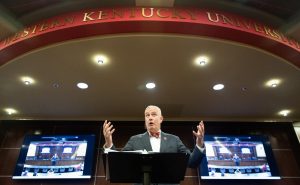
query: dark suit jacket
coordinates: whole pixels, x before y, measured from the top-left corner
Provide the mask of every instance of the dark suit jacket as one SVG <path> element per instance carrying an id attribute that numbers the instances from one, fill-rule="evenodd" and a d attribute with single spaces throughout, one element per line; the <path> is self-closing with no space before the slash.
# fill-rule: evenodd
<path id="1" fill-rule="evenodd" d="M 204 155 L 195 145 L 195 147 L 192 153 L 189 149 L 186 148 L 186 147 L 182 142 L 179 137 L 174 135 L 162 132 L 161 133 L 161 141 L 160 152 L 165 153 L 185 153 L 190 154 L 188 165 L 188 167 L 193 168 L 194 168 L 198 167 Z M 125 151 L 144 150 L 148 151 L 152 151 L 152 149 L 148 132 L 145 132 L 145 133 L 132 136 L 122 150 Z"/>

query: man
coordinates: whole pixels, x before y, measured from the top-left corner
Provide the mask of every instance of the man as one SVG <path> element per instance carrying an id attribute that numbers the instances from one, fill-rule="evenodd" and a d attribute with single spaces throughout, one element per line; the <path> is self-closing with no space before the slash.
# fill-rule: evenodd
<path id="1" fill-rule="evenodd" d="M 156 152 L 181 153 L 186 153 L 190 154 L 188 165 L 188 167 L 195 168 L 199 165 L 204 155 L 204 123 L 201 121 L 197 127 L 197 132 L 193 131 L 193 133 L 196 138 L 196 145 L 192 153 L 186 147 L 179 138 L 179 137 L 171 134 L 165 133 L 161 131 L 161 125 L 163 118 L 160 108 L 156 106 L 150 105 L 145 110 L 145 124 L 147 132 L 133 136 L 129 140 L 123 149 L 123 151 L 128 151 L 143 150 Z M 112 124 L 106 120 L 103 125 L 103 133 L 105 140 L 104 149 L 116 149 L 113 145 L 112 135 L 115 130 Z"/>
<path id="2" fill-rule="evenodd" d="M 240 165 L 240 161 L 241 161 L 240 157 L 235 153 L 232 159 L 237 167 L 238 166 Z"/>
<path id="3" fill-rule="evenodd" d="M 56 165 L 57 161 L 59 158 L 56 152 L 52 157 L 51 160 L 51 165 L 54 166 Z"/>

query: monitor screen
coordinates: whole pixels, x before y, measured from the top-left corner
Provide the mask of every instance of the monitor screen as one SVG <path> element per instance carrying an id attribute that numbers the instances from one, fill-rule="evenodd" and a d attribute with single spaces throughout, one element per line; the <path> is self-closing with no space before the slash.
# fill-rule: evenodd
<path id="1" fill-rule="evenodd" d="M 92 163 L 95 145 L 95 135 L 58 135 L 47 136 L 37 135 L 29 135 L 25 137 L 20 153 L 13 177 L 13 179 L 86 179 L 91 178 L 92 172 Z"/>
<path id="2" fill-rule="evenodd" d="M 206 155 L 203 159 L 200 166 L 200 173 L 201 179 L 280 179 L 280 178 L 275 161 L 273 155 L 269 140 L 264 136 L 234 136 L 206 135 L 205 138 Z"/>

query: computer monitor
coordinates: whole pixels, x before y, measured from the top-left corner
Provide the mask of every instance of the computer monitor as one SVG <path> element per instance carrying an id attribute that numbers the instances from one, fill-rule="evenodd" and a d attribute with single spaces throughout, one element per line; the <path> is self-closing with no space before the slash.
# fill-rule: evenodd
<path id="1" fill-rule="evenodd" d="M 92 175 L 92 168 L 95 144 L 95 135 L 29 135 L 24 138 L 23 143 L 16 166 L 14 174 L 12 178 L 15 179 L 89 179 Z"/>
<path id="2" fill-rule="evenodd" d="M 273 156 L 272 149 L 269 141 L 267 137 L 263 136 L 238 136 L 216 135 L 206 135 L 205 138 L 206 155 L 202 161 L 200 167 L 200 173 L 201 179 L 280 179 L 280 178 L 275 160 Z"/>

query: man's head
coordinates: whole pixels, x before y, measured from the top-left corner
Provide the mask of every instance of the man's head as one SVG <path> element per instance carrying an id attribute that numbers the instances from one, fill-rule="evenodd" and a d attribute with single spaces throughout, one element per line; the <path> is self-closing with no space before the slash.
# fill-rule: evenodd
<path id="1" fill-rule="evenodd" d="M 152 132 L 156 132 L 160 130 L 162 121 L 163 121 L 163 117 L 161 111 L 159 107 L 153 105 L 149 105 L 145 110 L 145 124 L 147 131 Z"/>

